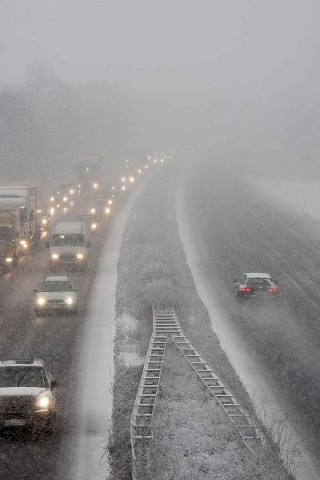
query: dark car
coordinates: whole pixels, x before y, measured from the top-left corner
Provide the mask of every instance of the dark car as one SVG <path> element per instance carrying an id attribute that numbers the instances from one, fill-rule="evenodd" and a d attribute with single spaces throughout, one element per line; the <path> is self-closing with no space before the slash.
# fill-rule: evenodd
<path id="1" fill-rule="evenodd" d="M 234 289 L 234 293 L 237 299 L 244 299 L 242 300 L 257 298 L 279 298 L 279 293 L 278 282 L 271 278 L 270 274 L 266 273 L 244 273 L 239 281 L 235 281 L 233 289 Z"/>
<path id="2" fill-rule="evenodd" d="M 0 361 L 0 429 L 7 427 L 29 426 L 37 430 L 52 430 L 56 410 L 55 393 L 55 388 L 57 384 L 53 377 L 46 369 L 41 359 L 32 359 L 30 360 L 4 360 Z"/>

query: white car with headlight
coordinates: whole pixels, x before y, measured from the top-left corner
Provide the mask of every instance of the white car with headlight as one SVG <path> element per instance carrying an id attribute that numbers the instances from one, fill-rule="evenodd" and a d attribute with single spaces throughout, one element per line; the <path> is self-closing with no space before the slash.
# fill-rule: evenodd
<path id="1" fill-rule="evenodd" d="M 55 388 L 57 384 L 53 377 L 46 369 L 41 359 L 32 359 L 30 360 L 4 360 L 0 361 L 0 428 L 11 427 L 28 426 L 37 429 L 53 430 L 52 429 L 56 411 Z"/>
<path id="2" fill-rule="evenodd" d="M 34 305 L 34 309 L 36 313 L 49 312 L 67 312 L 74 313 L 77 311 L 78 297 L 77 293 L 78 289 L 74 287 L 69 277 L 67 276 L 47 276 L 41 283 L 38 289 L 34 289 L 35 294 Z"/>

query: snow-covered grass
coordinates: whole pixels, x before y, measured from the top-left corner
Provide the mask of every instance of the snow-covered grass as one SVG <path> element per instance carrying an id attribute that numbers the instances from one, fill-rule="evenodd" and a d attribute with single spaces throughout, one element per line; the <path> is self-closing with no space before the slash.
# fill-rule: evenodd
<path id="1" fill-rule="evenodd" d="M 118 281 L 116 297 L 116 310 L 118 322 L 115 346 L 115 373 L 113 419 L 113 433 L 111 443 L 112 480 L 131 479 L 131 455 L 129 431 L 131 414 L 143 367 L 128 362 L 128 352 L 137 359 L 146 355 L 152 329 L 152 306 L 174 306 L 184 330 L 203 355 L 228 385 L 243 405 L 250 409 L 252 405 L 246 391 L 236 375 L 211 328 L 208 314 L 198 295 L 191 275 L 187 266 L 175 219 L 174 202 L 177 174 L 172 165 L 169 170 L 164 169 L 153 178 L 138 199 L 125 233 L 118 268 Z M 154 421 L 154 441 L 151 448 L 151 463 L 153 480 L 214 478 L 225 479 L 287 479 L 275 450 L 261 451 L 256 457 L 244 448 L 228 419 L 205 391 L 178 353 L 168 347 Z M 123 319 L 130 317 L 134 319 L 127 328 Z"/>

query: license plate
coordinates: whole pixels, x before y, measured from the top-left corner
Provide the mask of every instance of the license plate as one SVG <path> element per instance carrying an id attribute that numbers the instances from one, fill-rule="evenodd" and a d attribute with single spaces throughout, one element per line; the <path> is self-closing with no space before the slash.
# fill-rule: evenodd
<path id="1" fill-rule="evenodd" d="M 4 421 L 4 426 L 24 426 L 26 423 L 26 421 L 22 419 L 9 419 Z"/>

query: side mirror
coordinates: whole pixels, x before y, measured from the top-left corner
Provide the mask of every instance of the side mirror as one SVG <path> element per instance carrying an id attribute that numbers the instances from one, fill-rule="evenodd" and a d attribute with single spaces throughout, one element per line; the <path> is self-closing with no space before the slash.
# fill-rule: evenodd
<path id="1" fill-rule="evenodd" d="M 81 289 L 78 288 L 74 288 L 74 292 L 77 292 Z"/>
<path id="2" fill-rule="evenodd" d="M 48 241 L 46 243 L 46 247 L 50 247 L 50 245 Z"/>
<path id="3" fill-rule="evenodd" d="M 50 388 L 52 389 L 58 386 L 58 382 L 56 380 L 52 380 L 50 383 Z"/>
<path id="4" fill-rule="evenodd" d="M 33 292 L 37 293 L 38 291 L 38 289 L 33 289 Z"/>

